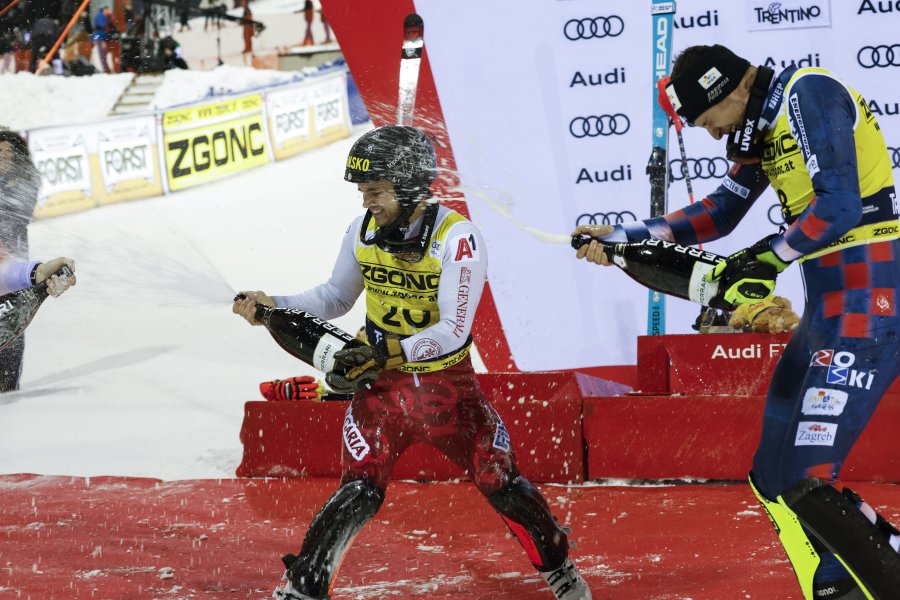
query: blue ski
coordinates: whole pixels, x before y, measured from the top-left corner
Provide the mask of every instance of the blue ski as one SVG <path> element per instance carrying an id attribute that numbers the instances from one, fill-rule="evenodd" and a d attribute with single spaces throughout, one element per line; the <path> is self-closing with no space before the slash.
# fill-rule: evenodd
<path id="1" fill-rule="evenodd" d="M 657 101 L 658 92 L 657 83 L 660 79 L 668 75 L 671 62 L 672 50 L 673 17 L 677 4 L 673 1 L 652 0 L 651 9 L 653 28 L 653 73 L 652 98 L 653 102 L 652 123 L 652 148 L 646 171 L 650 181 L 650 217 L 657 217 L 666 213 L 669 178 L 669 167 L 667 158 L 669 123 L 668 117 Z M 665 295 L 649 289 L 647 331 L 647 335 L 661 335 L 665 333 Z"/>

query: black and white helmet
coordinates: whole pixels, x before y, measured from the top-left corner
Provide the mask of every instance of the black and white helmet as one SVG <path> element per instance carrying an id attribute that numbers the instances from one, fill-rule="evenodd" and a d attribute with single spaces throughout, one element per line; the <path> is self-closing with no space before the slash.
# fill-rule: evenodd
<path id="1" fill-rule="evenodd" d="M 407 205 L 415 203 L 428 191 L 437 174 L 437 163 L 435 151 L 431 141 L 421 130 L 407 126 L 390 125 L 377 128 L 363 135 L 355 142 L 348 155 L 344 177 L 347 182 L 360 183 L 386 180 L 392 182 L 401 205 Z"/>

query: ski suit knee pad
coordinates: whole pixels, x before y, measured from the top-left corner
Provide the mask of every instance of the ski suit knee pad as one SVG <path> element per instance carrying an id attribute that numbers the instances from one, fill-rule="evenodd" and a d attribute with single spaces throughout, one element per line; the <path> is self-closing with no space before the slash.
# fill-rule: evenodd
<path id="1" fill-rule="evenodd" d="M 539 571 L 551 571 L 562 565 L 568 556 L 568 538 L 565 530 L 560 526 L 543 497 L 530 481 L 520 475 L 516 477 L 503 489 L 487 498 L 492 507 L 500 514 L 525 551 L 529 559 Z"/>
<path id="2" fill-rule="evenodd" d="M 352 480 L 341 486 L 325 504 L 314 518 L 306 534 L 299 556 L 288 554 L 282 559 L 288 571 L 288 575 L 295 589 L 314 598 L 327 598 L 344 553 L 360 529 L 377 513 L 384 500 L 384 491 L 368 480 Z"/>
<path id="3" fill-rule="evenodd" d="M 837 557 L 867 596 L 873 600 L 888 600 L 897 597 L 897 592 L 900 588 L 900 556 L 889 543 L 889 537 L 894 529 L 882 518 L 878 518 L 874 524 L 858 507 L 862 499 L 846 487 L 842 492 L 819 478 L 807 478 L 779 497 L 779 503 L 795 514 L 800 523 Z"/>

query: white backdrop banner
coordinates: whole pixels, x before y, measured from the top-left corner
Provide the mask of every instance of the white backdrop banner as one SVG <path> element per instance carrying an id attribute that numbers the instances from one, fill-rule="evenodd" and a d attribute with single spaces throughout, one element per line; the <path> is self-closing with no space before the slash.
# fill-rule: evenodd
<path id="1" fill-rule="evenodd" d="M 618 270 L 575 261 L 573 249 L 530 233 L 528 228 L 567 235 L 577 223 L 614 223 L 649 217 L 649 185 L 645 171 L 651 145 L 651 115 L 656 93 L 652 70 L 650 2 L 562 0 L 524 4 L 510 0 L 493 2 L 416 0 L 416 8 L 427 24 L 427 50 L 468 206 L 491 250 L 489 276 L 499 315 L 517 366 L 526 371 L 635 363 L 636 336 L 646 333 L 647 292 Z M 678 0 L 673 35 L 675 52 L 694 44 L 724 44 L 752 62 L 779 70 L 790 65 L 828 67 L 865 96 L 883 129 L 896 169 L 900 168 L 900 3 L 892 0 L 747 0 L 727 4 L 710 0 Z M 701 129 L 687 128 L 684 135 L 696 201 L 713 191 L 729 166 L 724 157 L 724 141 L 716 142 Z M 776 196 L 767 190 L 731 236 L 704 246 L 710 251 L 726 255 L 778 230 L 781 220 Z M 688 333 L 699 312 L 699 306 L 669 297 L 667 301 L 667 333 Z M 685 205 L 688 201 L 674 130 L 668 148 L 674 176 L 669 194 L 669 211 Z M 796 265 L 779 278 L 777 293 L 791 299 L 798 312 L 802 311 L 802 286 Z"/>

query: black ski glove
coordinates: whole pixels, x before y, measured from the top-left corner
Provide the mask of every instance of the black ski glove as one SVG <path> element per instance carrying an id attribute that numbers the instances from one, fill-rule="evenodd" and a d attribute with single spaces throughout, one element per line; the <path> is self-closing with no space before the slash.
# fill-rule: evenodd
<path id="1" fill-rule="evenodd" d="M 791 264 L 781 260 L 770 247 L 770 240 L 776 235 L 770 235 L 751 246 L 729 256 L 726 260 L 719 263 L 707 276 L 707 281 L 719 283 L 719 291 L 709 306 L 731 310 L 740 304 L 759 302 L 767 298 L 774 292 L 777 275 Z"/>
<path id="2" fill-rule="evenodd" d="M 340 373 L 334 370 L 326 374 L 326 382 L 331 389 L 338 393 L 354 393 L 360 389 L 370 387 L 377 378 L 382 369 L 393 369 L 406 362 L 399 338 L 388 334 L 380 343 L 373 346 L 363 345 L 344 349 L 336 353 L 334 357 L 336 364 L 346 368 L 346 373 Z"/>

